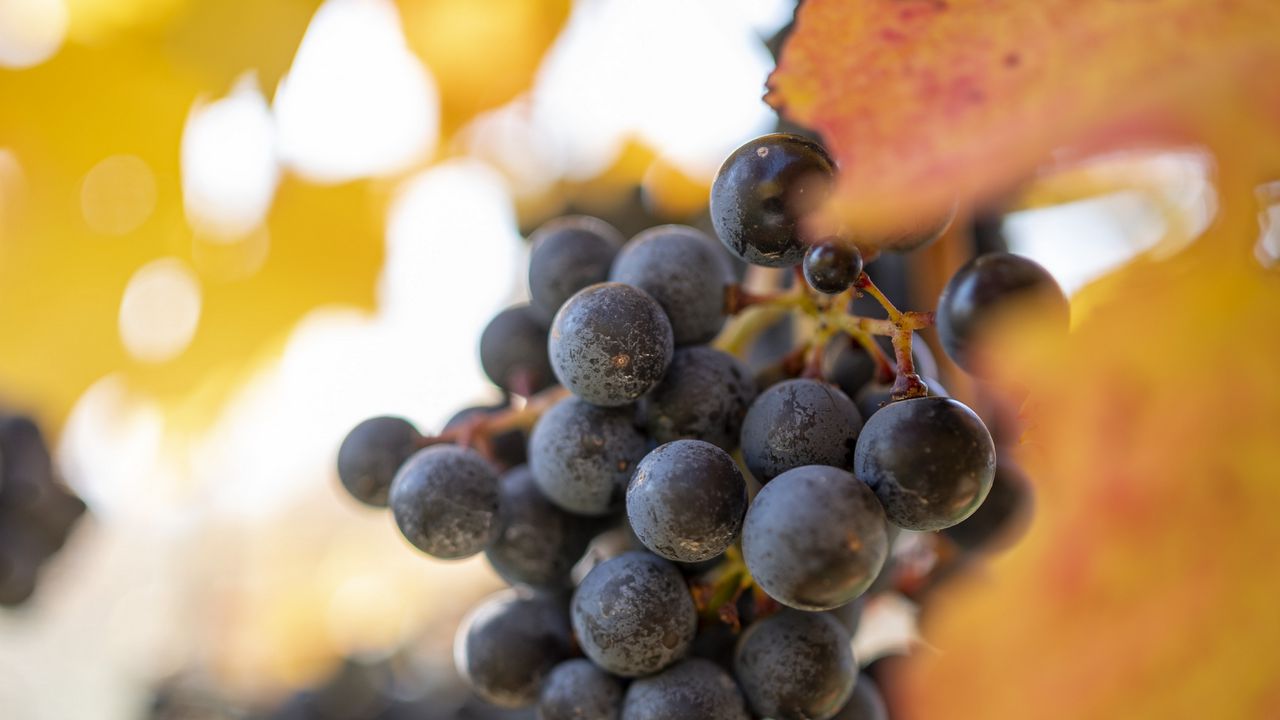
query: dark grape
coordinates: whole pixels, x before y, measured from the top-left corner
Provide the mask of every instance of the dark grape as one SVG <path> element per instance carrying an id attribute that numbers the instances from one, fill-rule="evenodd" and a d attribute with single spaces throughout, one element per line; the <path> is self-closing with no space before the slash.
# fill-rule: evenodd
<path id="1" fill-rule="evenodd" d="M 478 553 L 492 540 L 497 529 L 498 479 L 489 463 L 475 451 L 453 445 L 435 445 L 418 451 L 401 466 L 392 483 L 389 496 L 391 509 L 397 525 L 408 541 L 422 551 L 443 559 L 463 558 Z"/>
<path id="2" fill-rule="evenodd" d="M 367 419 L 361 422 L 350 431 L 340 446 L 337 461 L 338 475 L 344 487 L 352 497 L 365 504 L 376 507 L 386 507 L 388 500 L 388 494 L 392 481 L 401 465 L 418 449 L 422 436 L 412 424 L 399 417 L 380 416 Z"/>
<path id="3" fill-rule="evenodd" d="M 861 254 L 854 245 L 832 241 L 808 247 L 803 259 L 803 270 L 806 281 L 813 289 L 824 294 L 835 295 L 847 290 L 863 271 L 863 260 Z"/>
<path id="4" fill-rule="evenodd" d="M 620 681 L 584 659 L 572 659 L 561 663 L 554 668 L 545 680 L 538 704 L 538 720 L 616 720 L 620 717 L 623 694 L 623 687 Z"/>
<path id="5" fill-rule="evenodd" d="M 639 677 L 657 672 L 686 656 L 694 637 L 697 623 L 696 611 L 689 591 L 679 570 L 666 560 L 645 552 L 628 552 L 599 564 L 584 579 L 574 595 L 571 616 L 574 630 L 585 654 L 602 669 L 623 677 Z"/>
<path id="6" fill-rule="evenodd" d="M 838 388 L 820 381 L 808 379 L 795 379 L 776 384 L 761 394 L 752 404 L 744 420 L 741 435 L 741 444 L 744 461 L 755 478 L 763 483 L 790 469 L 806 465 L 827 465 L 844 468 L 852 467 L 856 442 L 862 426 L 862 420 L 853 402 Z"/>
<path id="7" fill-rule="evenodd" d="M 741 259 L 754 264 L 775 267 L 791 266 L 800 262 L 806 249 L 800 226 L 801 220 L 825 202 L 834 178 L 834 163 L 819 143 L 795 135 L 775 133 L 753 139 L 735 150 L 725 161 L 713 182 L 710 200 L 711 217 L 717 234 L 722 242 Z"/>
<path id="8" fill-rule="evenodd" d="M 529 444 L 530 466 L 539 487 L 552 502 L 573 513 L 598 516 L 617 512 L 624 507 L 626 488 L 636 465 L 644 456 L 648 448 L 645 438 L 633 424 L 632 408 L 601 408 L 573 397 L 562 400 L 545 413 L 535 425 Z"/>
<path id="9" fill-rule="evenodd" d="M 914 226 L 905 227 L 895 232 L 879 233 L 867 244 L 882 250 L 901 253 L 911 252 L 931 244 L 939 239 L 950 227 L 957 213 L 958 206 L 954 204 L 944 213 L 926 222 L 918 223 Z"/>
<path id="10" fill-rule="evenodd" d="M 45 553 L 41 551 L 33 544 L 29 535 L 18 532 L 17 528 L 0 526 L 0 606 L 18 606 L 30 599 L 36 590 L 37 578 L 41 562 L 45 559 Z"/>
<path id="11" fill-rule="evenodd" d="M 996 551 L 1005 549 L 1018 540 L 1029 524 L 1033 495 L 1030 483 L 1014 465 L 1000 460 L 997 465 L 991 488 L 986 498 L 973 514 L 961 522 L 941 531 L 963 549 L 970 551 Z"/>
<path id="12" fill-rule="evenodd" d="M 694 228 L 678 225 L 667 225 L 653 228 L 641 233 L 625 246 L 614 262 L 610 279 L 631 285 L 645 291 L 656 300 L 668 316 L 676 346 L 703 343 L 715 337 L 725 321 L 725 286 L 729 281 L 728 273 L 711 240 Z"/>
<path id="13" fill-rule="evenodd" d="M 459 628 L 454 647 L 457 669 L 479 696 L 492 704 L 512 708 L 526 706 L 537 702 L 543 679 L 561 662 L 573 655 L 573 640 L 563 601 L 553 596 L 508 590 L 489 597 L 470 614 Z"/>
<path id="14" fill-rule="evenodd" d="M 756 389 L 748 368 L 734 356 L 707 346 L 677 348 L 664 379 L 640 402 L 641 414 L 646 430 L 657 442 L 668 442 L 679 439 L 695 439 L 709 442 L 727 451 L 732 451 L 738 446 L 740 430 L 748 408 L 756 396 Z"/>
<path id="15" fill-rule="evenodd" d="M 889 720 L 889 715 L 883 699 L 873 679 L 861 673 L 856 681 L 852 695 L 844 707 L 831 720 Z"/>
<path id="16" fill-rule="evenodd" d="M 518 305 L 503 310 L 490 321 L 481 335 L 479 353 L 482 368 L 489 379 L 505 391 L 528 396 L 554 384 L 554 376 L 548 355 L 548 330 L 529 305 Z"/>
<path id="17" fill-rule="evenodd" d="M 554 589 L 570 587 L 570 571 L 584 554 L 599 525 L 596 521 L 566 512 L 547 499 L 538 488 L 528 467 L 520 466 L 509 471 L 501 477 L 496 537 L 483 551 L 494 569 L 506 582 Z"/>
<path id="18" fill-rule="evenodd" d="M 855 635 L 860 624 L 862 613 L 866 603 L 867 595 L 863 594 L 853 601 L 826 612 L 838 621 L 851 637 Z M 884 566 L 880 569 L 883 573 Z"/>
<path id="19" fill-rule="evenodd" d="M 757 622 L 744 632 L 735 655 L 735 673 L 751 707 L 757 714 L 778 720 L 826 720 L 834 716 L 850 698 L 858 673 L 850 645 L 850 638 L 837 621 L 825 614 L 788 610 Z"/>
<path id="20" fill-rule="evenodd" d="M 858 440 L 855 464 L 855 474 L 874 489 L 890 521 L 907 530 L 933 531 L 954 525 L 972 514 L 986 496 L 991 486 L 996 466 L 995 448 L 989 433 L 979 417 L 963 404 L 945 397 L 922 397 L 890 403 L 871 416 Z"/>
<path id="21" fill-rule="evenodd" d="M 1069 320 L 1069 304 L 1060 287 L 1044 268 L 1027 258 L 1007 253 L 991 253 L 973 259 L 957 271 L 943 290 L 937 305 L 937 329 L 944 349 L 957 365 L 970 372 L 980 371 L 983 362 L 973 354 L 975 344 L 985 341 L 985 335 L 1010 320 L 1013 315 L 1033 317 L 1047 328 L 1065 330 Z"/>
<path id="22" fill-rule="evenodd" d="M 714 663 L 700 658 L 689 658 L 656 675 L 634 681 L 626 692 L 622 716 L 623 720 L 750 720 L 742 694 L 730 675 Z"/>
<path id="23" fill-rule="evenodd" d="M 885 516 L 876 497 L 867 486 L 845 470 L 824 466 L 805 466 L 781 474 L 760 491 L 748 510 L 742 534 L 743 553 L 747 566 L 759 587 L 780 603 L 806 611 L 831 610 L 854 600 L 870 586 L 884 565 L 888 550 Z"/>
<path id="24" fill-rule="evenodd" d="M 490 434 L 488 439 L 493 461 L 503 470 L 513 468 L 527 463 L 528 433 L 523 429 L 518 427 Z M 444 431 L 454 430 L 479 415 L 487 415 L 509 409 L 505 403 L 491 406 L 475 406 L 466 408 L 454 414 L 444 426 Z"/>
<path id="25" fill-rule="evenodd" d="M 29 417 L 17 415 L 13 416 L 0 416 L 0 504 L 17 509 L 25 509 L 38 503 L 46 487 L 54 481 L 53 461 L 46 440 L 38 425 Z"/>
<path id="26" fill-rule="evenodd" d="M 868 419 L 886 405 L 893 401 L 892 396 L 893 387 L 892 383 L 871 382 L 864 386 L 855 397 L 855 401 L 861 416 Z M 938 381 L 930 377 L 921 375 L 920 379 L 924 384 L 928 396 L 939 397 L 949 397 L 949 393 Z"/>
<path id="27" fill-rule="evenodd" d="M 651 551 L 670 560 L 691 563 L 707 560 L 723 553 L 739 534 L 748 503 L 746 484 L 733 459 L 723 450 L 711 444 L 696 440 L 679 440 L 657 447 L 641 461 L 629 485 L 626 497 L 627 514 L 632 528 L 639 540 Z"/>
<path id="28" fill-rule="evenodd" d="M 543 323 L 549 323 L 563 303 L 582 288 L 607 280 L 613 260 L 626 240 L 613 226 L 597 218 L 585 216 L 568 216 L 551 220 L 540 227 L 532 234 L 529 264 L 529 284 L 531 305 Z"/>
<path id="29" fill-rule="evenodd" d="M 554 373 L 562 384 L 583 400 L 600 406 L 616 406 L 631 403 L 656 385 L 662 378 L 672 358 L 673 340 L 671 326 L 661 306 L 644 291 L 622 283 L 601 283 L 582 290 L 567 301 L 555 317 L 549 341 L 549 350 Z"/>

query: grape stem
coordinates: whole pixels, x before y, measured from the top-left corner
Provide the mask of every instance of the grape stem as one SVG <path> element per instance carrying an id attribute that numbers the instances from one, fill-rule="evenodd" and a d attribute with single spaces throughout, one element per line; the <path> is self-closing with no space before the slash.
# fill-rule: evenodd
<path id="1" fill-rule="evenodd" d="M 530 430 L 543 413 L 569 394 L 568 389 L 557 385 L 536 394 L 526 400 L 515 397 L 505 409 L 491 413 L 478 413 L 452 428 L 433 436 L 424 436 L 417 443 L 418 448 L 445 443 L 453 443 L 474 449 L 493 460 L 492 437 L 514 429 Z"/>

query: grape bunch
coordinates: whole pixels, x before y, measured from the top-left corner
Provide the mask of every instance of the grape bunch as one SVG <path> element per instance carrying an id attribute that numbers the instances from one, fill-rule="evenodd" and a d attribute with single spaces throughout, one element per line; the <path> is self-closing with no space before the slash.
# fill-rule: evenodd
<path id="1" fill-rule="evenodd" d="M 850 646 L 863 595 L 882 579 L 898 531 L 951 531 L 959 548 L 980 548 L 1016 517 L 1026 488 L 1013 467 L 997 460 L 997 445 L 981 417 L 919 371 L 937 367 L 914 335 L 937 322 L 944 347 L 959 364 L 977 372 L 994 318 L 1034 298 L 1046 323 L 1065 325 L 1066 300 L 1041 267 L 1008 253 L 980 257 L 956 273 L 934 313 L 899 311 L 864 270 L 864 251 L 909 251 L 941 236 L 952 217 L 881 237 L 810 236 L 808 219 L 824 204 L 836 177 L 835 164 L 819 144 L 799 136 L 775 133 L 750 141 L 728 157 L 711 188 L 710 213 L 717 240 L 689 226 L 656 226 L 628 241 L 598 218 L 568 217 L 545 224 L 532 237 L 528 302 L 501 312 L 483 332 L 479 358 L 490 379 L 513 398 L 505 407 L 465 410 L 437 436 L 425 437 L 401 418 L 373 418 L 355 427 L 337 457 L 340 479 L 357 500 L 389 508 L 406 540 L 428 555 L 448 560 L 481 553 L 512 588 L 486 600 L 463 622 L 455 643 L 456 665 L 478 695 L 499 707 L 535 707 L 539 718 L 709 719 L 767 718 L 884 718 L 887 713 L 873 682 L 861 676 Z M 755 374 L 739 357 L 779 316 L 795 317 L 803 338 L 774 369 Z M 789 289 L 757 294 L 734 282 L 741 262 L 795 272 Z M 849 309 L 870 297 L 886 317 L 855 316 Z M 993 491 L 1000 498 L 990 513 L 980 510 Z"/>

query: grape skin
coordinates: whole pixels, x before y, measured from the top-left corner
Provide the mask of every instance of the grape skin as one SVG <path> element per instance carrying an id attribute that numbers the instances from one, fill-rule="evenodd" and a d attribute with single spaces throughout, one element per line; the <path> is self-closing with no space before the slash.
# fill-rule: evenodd
<path id="1" fill-rule="evenodd" d="M 731 676 L 712 662 L 699 658 L 690 658 L 656 675 L 638 680 L 632 683 L 625 696 L 622 716 L 623 720 L 749 720 L 742 694 Z"/>
<path id="2" fill-rule="evenodd" d="M 667 225 L 649 229 L 639 234 L 626 245 L 614 261 L 610 279 L 637 287 L 652 296 L 664 310 L 671 324 L 674 342 L 677 346 L 704 343 L 715 337 L 725 322 L 725 284 L 729 281 L 724 264 L 708 238 L 694 228 L 678 225 Z"/>
<path id="3" fill-rule="evenodd" d="M 510 708 L 524 707 L 537 702 L 544 677 L 558 664 L 573 654 L 573 642 L 567 616 L 562 601 L 553 596 L 508 590 L 491 596 L 474 609 L 459 627 L 454 646 L 455 665 L 476 693 L 489 703 Z"/>
<path id="4" fill-rule="evenodd" d="M 534 427 L 529 444 L 530 467 L 539 487 L 550 500 L 569 512 L 583 515 L 600 516 L 618 512 L 624 505 L 626 488 L 636 465 L 644 456 L 648 448 L 646 440 L 633 424 L 632 408 L 601 408 L 571 397 L 560 401 L 543 415 Z"/>
<path id="5" fill-rule="evenodd" d="M 828 242 L 810 246 L 803 257 L 802 268 L 806 281 L 812 289 L 824 294 L 831 295 L 838 294 L 848 289 L 863 271 L 863 258 L 856 247 L 835 242 Z"/>
<path id="6" fill-rule="evenodd" d="M 850 698 L 858 674 L 851 648 L 849 636 L 837 621 L 825 614 L 788 610 L 769 617 L 754 624 L 743 633 L 735 654 L 735 674 L 745 693 L 750 706 L 757 714 L 778 720 L 827 720 L 835 715 Z"/>
<path id="7" fill-rule="evenodd" d="M 528 395 L 541 391 L 554 383 L 554 377 L 547 351 L 547 329 L 529 305 L 518 305 L 503 310 L 490 321 L 481 335 L 479 353 L 482 369 L 492 382 L 505 391 Z"/>
<path id="8" fill-rule="evenodd" d="M 756 479 L 763 483 L 790 469 L 806 465 L 827 465 L 844 468 L 852 467 L 856 442 L 862 426 L 862 420 L 853 402 L 839 389 L 826 383 L 809 379 L 795 379 L 776 384 L 757 397 L 746 415 L 741 433 L 741 447 L 746 465 Z"/>
<path id="9" fill-rule="evenodd" d="M 993 552 L 1006 549 L 1017 541 L 1027 528 L 1033 504 L 1033 493 L 1031 485 L 1022 473 L 1012 464 L 998 460 L 992 486 L 986 498 L 973 514 L 961 522 L 941 531 L 963 549 L 972 552 Z"/>
<path id="10" fill-rule="evenodd" d="M 894 402 L 892 396 L 893 384 L 873 382 L 864 386 L 855 397 L 855 402 L 862 417 L 868 419 L 889 403 Z M 949 393 L 938 381 L 930 377 L 921 375 L 920 379 L 925 385 L 927 396 L 940 397 L 949 397 Z"/>
<path id="11" fill-rule="evenodd" d="M 705 561 L 722 554 L 739 534 L 748 503 L 746 484 L 731 456 L 716 446 L 698 440 L 680 440 L 662 445 L 651 452 L 641 461 L 629 485 L 626 498 L 626 507 L 631 526 L 639 540 L 651 551 L 669 560 L 690 563 Z"/>
<path id="12" fill-rule="evenodd" d="M 674 347 L 671 325 L 660 305 L 645 292 L 629 285 L 611 282 L 594 285 L 584 289 L 569 299 L 555 316 L 549 342 L 549 352 L 554 373 L 562 384 L 581 399 L 599 406 L 617 406 L 631 403 L 654 387 L 662 378 L 672 358 Z"/>
<path id="13" fill-rule="evenodd" d="M 568 513 L 548 500 L 538 488 L 531 472 L 526 465 L 509 470 L 501 477 L 496 537 L 483 551 L 491 566 L 508 583 L 551 589 L 566 588 L 570 586 L 570 571 L 585 552 L 599 525 L 596 521 Z"/>
<path id="14" fill-rule="evenodd" d="M 532 234 L 528 277 L 532 309 L 544 324 L 550 322 L 563 303 L 582 288 L 607 280 L 613 261 L 626 240 L 613 226 L 597 218 L 586 216 L 566 216 L 546 222 Z"/>
<path id="15" fill-rule="evenodd" d="M 498 479 L 489 463 L 480 455 L 472 450 L 453 445 L 435 445 L 418 451 L 403 464 L 392 482 L 389 497 L 391 510 L 398 527 L 409 542 L 422 551 L 442 559 L 464 558 L 480 552 L 492 540 L 497 529 Z"/>
<path id="16" fill-rule="evenodd" d="M 855 465 L 855 474 L 874 489 L 890 521 L 904 529 L 922 531 L 939 530 L 956 524 L 970 516 L 987 495 L 994 477 L 996 461 L 994 444 L 984 424 L 970 409 L 953 399 L 942 397 L 924 397 L 891 402 L 870 417 L 858 441 Z"/>
<path id="17" fill-rule="evenodd" d="M 654 440 L 663 443 L 681 439 L 695 439 L 709 442 L 728 452 L 737 448 L 742 424 L 748 409 L 757 394 L 755 384 L 746 366 L 734 356 L 711 347 L 696 346 L 676 349 L 664 379 L 639 403 L 645 429 Z"/>
<path id="18" fill-rule="evenodd" d="M 624 677 L 638 677 L 655 673 L 683 658 L 688 652 L 695 635 L 697 623 L 696 610 L 683 577 L 674 565 L 652 554 L 641 552 L 628 552 L 599 564 L 584 578 L 574 595 L 571 608 L 572 626 L 584 653 L 597 665 L 609 672 Z"/>
<path id="19" fill-rule="evenodd" d="M 623 687 L 620 681 L 584 659 L 573 659 L 562 662 L 553 669 L 544 682 L 537 710 L 539 720 L 619 720 L 623 697 Z"/>
<path id="20" fill-rule="evenodd" d="M 889 720 L 888 711 L 882 696 L 873 679 L 864 674 L 859 674 L 854 686 L 852 696 L 842 709 L 831 720 Z"/>
<path id="21" fill-rule="evenodd" d="M 854 600 L 872 584 L 884 565 L 888 550 L 887 528 L 884 513 L 873 491 L 848 472 L 826 466 L 807 466 L 791 470 L 775 478 L 758 493 L 747 514 L 742 533 L 743 558 L 758 586 L 778 602 L 804 611 L 832 610 Z"/>
<path id="22" fill-rule="evenodd" d="M 367 419 L 356 425 L 344 439 L 338 451 L 337 468 L 340 481 L 349 494 L 360 502 L 373 507 L 387 507 L 390 485 L 398 469 L 417 449 L 422 436 L 412 424 L 399 417 L 381 416 Z"/>
<path id="23" fill-rule="evenodd" d="M 528 433 L 520 428 L 513 428 L 489 436 L 489 443 L 492 454 L 492 459 L 499 468 L 505 470 L 525 464 L 527 460 Z M 459 411 L 448 420 L 443 429 L 446 432 L 455 430 L 478 414 L 489 415 L 506 410 L 509 406 L 504 404 L 489 406 L 472 406 Z"/>

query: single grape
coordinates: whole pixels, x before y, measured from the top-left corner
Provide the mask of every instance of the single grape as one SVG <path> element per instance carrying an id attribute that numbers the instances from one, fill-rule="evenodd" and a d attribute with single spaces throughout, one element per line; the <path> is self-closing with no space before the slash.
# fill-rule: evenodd
<path id="1" fill-rule="evenodd" d="M 483 699 L 495 705 L 512 708 L 527 706 L 537 702 L 544 678 L 560 663 L 573 655 L 573 640 L 563 601 L 553 596 L 514 590 L 507 590 L 491 596 L 471 612 L 458 629 L 454 645 L 455 663 L 460 674 Z"/>
<path id="2" fill-rule="evenodd" d="M 750 720 L 743 697 L 733 678 L 716 664 L 702 658 L 689 658 L 656 675 L 634 681 L 628 689 L 624 700 L 622 720 Z"/>
<path id="3" fill-rule="evenodd" d="M 694 228 L 680 225 L 664 225 L 644 231 L 627 244 L 614 261 L 610 280 L 631 285 L 645 291 L 659 303 L 670 321 L 675 346 L 704 343 L 715 337 L 725 322 L 725 286 L 730 280 L 724 265 L 710 239 Z"/>
<path id="4" fill-rule="evenodd" d="M 602 406 L 616 406 L 631 403 L 650 390 L 661 380 L 671 360 L 674 346 L 671 326 L 660 305 L 644 291 L 622 283 L 601 283 L 582 290 L 567 301 L 555 317 L 549 341 L 549 351 L 555 375 L 563 385 L 585 401 Z"/>
<path id="5" fill-rule="evenodd" d="M 0 525 L 0 606 L 15 607 L 28 601 L 35 593 L 40 565 L 47 556 L 35 547 L 28 536 L 17 533 L 15 528 Z"/>
<path id="6" fill-rule="evenodd" d="M 547 677 L 544 683 L 537 710 L 539 720 L 619 720 L 623 697 L 623 687 L 621 681 L 600 669 L 587 660 L 579 658 L 565 661 L 556 666 Z"/>
<path id="7" fill-rule="evenodd" d="M 852 467 L 855 444 L 862 427 L 862 420 L 853 402 L 835 386 L 813 379 L 796 379 L 778 383 L 765 391 L 752 403 L 743 423 L 741 434 L 741 444 L 744 461 L 755 478 L 763 483 L 790 469 L 807 465 L 828 465 L 847 469 Z"/>
<path id="8" fill-rule="evenodd" d="M 715 230 L 721 241 L 738 257 L 753 264 L 774 267 L 792 266 L 800 262 L 806 249 L 800 225 L 804 218 L 821 206 L 829 194 L 834 178 L 834 164 L 822 146 L 811 140 L 796 135 L 776 133 L 756 138 L 739 147 L 725 161 L 713 182 L 710 199 L 710 211 Z"/>
<path id="9" fill-rule="evenodd" d="M 569 513 L 549 501 L 539 489 L 528 466 L 520 466 L 505 473 L 500 480 L 500 489 L 496 537 L 484 550 L 486 557 L 498 575 L 509 583 L 552 589 L 570 587 L 570 570 L 584 554 L 599 525 L 597 521 Z"/>
<path id="10" fill-rule="evenodd" d="M 418 451 L 403 464 L 393 480 L 389 495 L 390 505 L 396 524 L 409 542 L 424 552 L 442 559 L 462 558 L 478 553 L 492 540 L 497 529 L 498 479 L 492 468 L 484 458 L 472 450 L 453 445 L 435 445 Z"/>
<path id="11" fill-rule="evenodd" d="M 356 425 L 344 439 L 338 451 L 337 468 L 340 481 L 350 495 L 364 504 L 376 507 L 387 507 L 389 489 L 398 469 L 418 448 L 423 437 L 412 424 L 399 417 L 380 416 L 367 419 Z"/>
<path id="12" fill-rule="evenodd" d="M 907 253 L 923 248 L 938 240 L 948 230 L 957 214 L 958 206 L 954 203 L 946 212 L 927 221 L 903 228 L 895 232 L 879 233 L 867 244 L 878 249 L 900 253 Z"/>
<path id="13" fill-rule="evenodd" d="M 668 442 L 679 439 L 694 439 L 706 441 L 730 452 L 738 446 L 740 430 L 748 408 L 756 396 L 756 387 L 746 366 L 734 356 L 708 346 L 677 348 L 664 378 L 640 403 L 641 418 L 647 431 L 657 442 Z"/>
<path id="14" fill-rule="evenodd" d="M 991 253 L 975 258 L 958 270 L 943 290 L 937 305 L 937 328 L 944 350 L 962 368 L 969 372 L 981 371 L 984 361 L 974 354 L 976 346 L 986 341 L 988 334 L 1015 319 L 1030 318 L 1047 328 L 1065 331 L 1069 320 L 1069 304 L 1060 287 L 1045 269 L 1030 259 L 1008 253 Z"/>
<path id="15" fill-rule="evenodd" d="M 868 419 L 886 405 L 894 401 L 892 397 L 893 383 L 887 383 L 871 382 L 864 386 L 855 397 L 855 402 L 862 417 Z M 930 377 L 921 375 L 920 379 L 924 384 L 928 396 L 937 397 L 949 397 L 949 393 L 938 381 Z"/>
<path id="16" fill-rule="evenodd" d="M 527 460 L 528 433 L 519 427 L 491 434 L 488 439 L 493 461 L 501 469 L 505 470 L 525 464 Z M 472 406 L 459 411 L 448 420 L 444 427 L 444 431 L 456 430 L 464 423 L 471 421 L 480 415 L 488 415 L 507 410 L 509 406 L 505 403 L 491 406 Z"/>
<path id="17" fill-rule="evenodd" d="M 583 515 L 601 516 L 616 512 L 624 508 L 626 488 L 636 465 L 649 450 L 645 438 L 633 424 L 632 408 L 604 408 L 595 406 L 576 398 L 566 398 L 545 412 L 534 427 L 529 444 L 530 467 L 539 487 L 550 500 L 567 511 Z"/>
<path id="18" fill-rule="evenodd" d="M 828 611 L 826 613 L 836 619 L 848 633 L 852 637 L 856 634 L 866 602 L 867 595 L 863 594 L 854 600 L 841 606 Z M 883 573 L 884 566 L 880 569 Z"/>
<path id="19" fill-rule="evenodd" d="M 480 338 L 479 353 L 482 368 L 489 379 L 505 391 L 527 397 L 554 384 L 555 380 L 548 355 L 548 330 L 529 305 L 517 305 L 504 310 L 494 317 L 485 328 Z"/>
<path id="20" fill-rule="evenodd" d="M 991 487 L 996 465 L 995 449 L 990 435 L 979 417 L 959 401 L 943 397 L 923 397 L 891 402 L 870 417 L 857 443 L 855 474 L 876 492 L 890 521 L 906 530 L 931 531 L 952 526 L 970 516 L 982 502 Z"/>
<path id="21" fill-rule="evenodd" d="M 778 720 L 826 720 L 834 716 L 850 698 L 858 674 L 851 648 L 849 636 L 836 620 L 825 614 L 787 610 L 759 621 L 746 630 L 740 640 L 735 655 L 735 674 L 745 693 L 750 706 L 757 714 Z"/>
<path id="22" fill-rule="evenodd" d="M 867 486 L 845 470 L 826 466 L 805 466 L 781 474 L 760 491 L 748 510 L 742 533 L 743 557 L 757 585 L 781 604 L 808 611 L 831 610 L 854 600 L 872 584 L 885 562 L 888 550 L 887 528 L 884 513 L 876 497 Z"/>
<path id="23" fill-rule="evenodd" d="M 0 416 L 0 494 L 0 504 L 20 509 L 26 509 L 38 503 L 45 490 L 54 480 L 53 463 L 49 447 L 40 428 L 31 418 L 22 415 Z"/>
<path id="24" fill-rule="evenodd" d="M 986 498 L 973 514 L 961 522 L 942 531 L 946 535 L 964 550 L 991 552 L 1007 549 L 1019 539 L 1029 525 L 1033 501 L 1032 487 L 1020 470 L 1011 464 L 1000 460 L 997 465 L 991 488 Z"/>
<path id="25" fill-rule="evenodd" d="M 851 697 L 842 709 L 831 720 L 889 720 L 889 715 L 882 696 L 873 679 L 864 674 L 859 674 Z"/>
<path id="26" fill-rule="evenodd" d="M 627 490 L 626 501 L 627 516 L 637 537 L 651 551 L 669 560 L 690 563 L 708 560 L 723 553 L 739 534 L 748 503 L 746 484 L 731 456 L 715 445 L 697 440 L 679 440 L 663 445 L 650 452 L 639 464 Z"/>
<path id="27" fill-rule="evenodd" d="M 683 658 L 688 652 L 695 635 L 697 623 L 696 610 L 687 586 L 678 569 L 666 560 L 645 552 L 628 552 L 599 564 L 583 580 L 573 597 L 571 617 L 574 631 L 584 652 L 594 663 L 610 673 L 625 677 L 638 677 L 655 673 Z"/>
<path id="28" fill-rule="evenodd" d="M 821 293 L 833 295 L 846 291 L 863 271 L 863 258 L 857 248 L 850 244 L 832 241 L 810 246 L 803 257 L 803 270 L 806 281 L 813 289 Z"/>
<path id="29" fill-rule="evenodd" d="M 626 239 L 612 226 L 600 219 L 586 216 L 566 216 L 549 221 L 537 229 L 530 238 L 529 283 L 531 306 L 542 322 L 549 323 L 563 303 L 584 287 L 607 280 L 614 259 Z"/>

